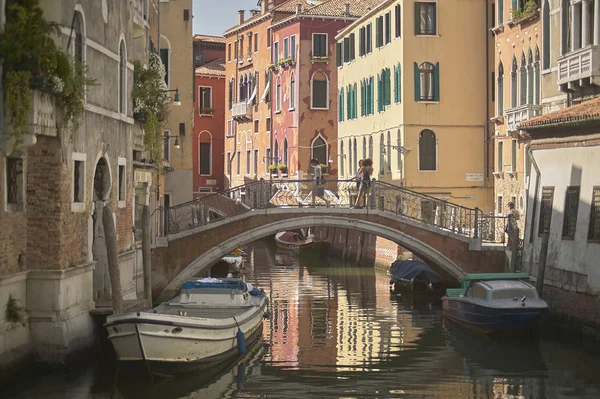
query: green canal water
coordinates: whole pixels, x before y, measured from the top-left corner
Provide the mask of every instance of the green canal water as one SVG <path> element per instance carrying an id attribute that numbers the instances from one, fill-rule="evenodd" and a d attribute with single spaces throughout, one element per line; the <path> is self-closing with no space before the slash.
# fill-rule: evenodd
<path id="1" fill-rule="evenodd" d="M 19 398 L 280 398 L 600 398 L 600 355 L 568 337 L 550 338 L 545 335 L 531 340 L 498 340 L 475 335 L 443 319 L 440 300 L 390 294 L 386 272 L 367 267 L 344 265 L 333 259 L 306 258 L 277 250 L 269 240 L 254 243 L 246 247 L 250 255 L 245 273 L 248 281 L 257 283 L 269 293 L 272 299 L 272 318 L 264 322 L 263 337 L 246 355 L 210 370 L 167 379 L 152 379 L 142 370 L 125 369 L 115 362 L 110 347 L 106 345 L 76 366 L 56 369 L 37 369 L 16 379 L 11 385 L 0 389 L 0 397 Z"/>

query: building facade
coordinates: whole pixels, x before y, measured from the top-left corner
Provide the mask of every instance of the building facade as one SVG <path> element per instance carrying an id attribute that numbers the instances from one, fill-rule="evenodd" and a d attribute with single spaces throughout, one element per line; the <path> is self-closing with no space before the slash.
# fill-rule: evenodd
<path id="1" fill-rule="evenodd" d="M 340 162 L 340 176 L 354 177 L 360 159 L 370 158 L 374 161 L 375 178 L 407 187 L 432 196 L 473 208 L 477 206 L 485 212 L 492 212 L 493 183 L 490 179 L 489 156 L 489 113 L 487 91 L 489 84 L 486 58 L 489 35 L 486 17 L 486 3 L 456 1 L 444 2 L 390 1 L 383 2 L 337 35 L 336 63 L 338 67 L 338 146 Z M 421 204 L 422 211 L 434 218 L 437 211 L 426 202 Z M 456 45 L 467 38 L 470 44 L 466 46 Z M 469 80 L 467 87 L 457 76 Z M 456 19 L 449 15 L 462 15 Z"/>
<path id="2" fill-rule="evenodd" d="M 166 167 L 164 178 L 164 193 L 161 205 L 167 208 L 193 199 L 193 149 L 195 144 L 193 138 L 195 73 L 193 61 L 192 0 L 159 0 L 157 4 L 160 9 L 160 36 L 158 44 L 160 55 L 166 70 L 165 82 L 173 97 L 178 94 L 181 105 L 174 101 L 169 108 L 169 117 L 164 130 L 164 159 Z"/>
<path id="3" fill-rule="evenodd" d="M 221 38 L 204 36 L 200 40 L 197 34 L 194 41 L 195 51 L 195 59 L 201 63 L 196 68 L 196 80 L 195 84 L 196 98 L 195 102 L 193 139 L 196 144 L 193 149 L 194 198 L 212 192 L 223 190 L 225 173 L 224 166 L 225 114 L 225 40 Z M 209 54 L 202 51 L 205 42 L 211 47 L 221 46 L 221 58 L 212 58 L 210 54 L 219 55 L 215 49 L 211 49 Z"/>
<path id="4" fill-rule="evenodd" d="M 137 261 L 135 239 L 132 227 L 135 223 L 134 165 L 144 150 L 142 126 L 133 120 L 133 61 L 148 63 L 152 7 L 145 1 L 124 2 L 111 0 L 101 2 L 89 0 L 56 2 L 39 0 L 43 18 L 59 25 L 60 35 L 52 38 L 36 37 L 30 40 L 54 40 L 58 48 L 89 68 L 86 76 L 95 79 L 95 85 L 88 85 L 79 127 L 61 125 L 62 106 L 53 91 L 31 79 L 32 101 L 26 133 L 16 140 L 14 120 L 5 116 L 0 139 L 0 190 L 3 203 L 0 210 L 0 303 L 3 308 L 12 306 L 17 320 L 6 320 L 6 312 L 0 312 L 0 334 L 3 338 L 0 350 L 0 364 L 31 355 L 42 361 L 62 362 L 67 354 L 91 344 L 94 328 L 89 311 L 110 298 L 105 235 L 101 218 L 106 205 L 110 205 L 114 214 L 123 299 L 138 299 L 142 286 L 142 264 Z M 35 2 L 24 5 L 27 12 L 35 12 Z M 8 13 L 7 26 L 17 20 Z"/>
<path id="5" fill-rule="evenodd" d="M 495 56 L 492 78 L 494 82 L 493 95 L 494 108 L 493 113 L 494 130 L 493 134 L 494 150 L 493 170 L 495 195 L 495 214 L 504 216 L 509 212 L 508 203 L 513 202 L 519 215 L 517 222 L 522 239 L 524 232 L 524 218 L 526 201 L 524 165 L 526 139 L 519 133 L 518 124 L 541 114 L 541 58 L 542 28 L 539 10 L 536 1 L 509 2 L 504 0 L 498 0 L 493 3 L 492 22 L 494 38 L 493 52 Z"/>

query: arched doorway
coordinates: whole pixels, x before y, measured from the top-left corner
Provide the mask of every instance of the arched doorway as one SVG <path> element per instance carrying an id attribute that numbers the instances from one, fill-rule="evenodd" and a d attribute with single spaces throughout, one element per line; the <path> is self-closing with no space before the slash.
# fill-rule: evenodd
<path id="1" fill-rule="evenodd" d="M 93 240 L 92 249 L 93 259 L 96 263 L 94 271 L 93 282 L 94 301 L 109 299 L 111 295 L 110 288 L 110 282 L 107 265 L 108 263 L 105 238 L 102 220 L 102 215 L 105 201 L 109 198 L 111 183 L 110 169 L 104 156 L 97 161 L 94 175 L 93 188 L 93 211 L 92 215 L 93 229 Z"/>

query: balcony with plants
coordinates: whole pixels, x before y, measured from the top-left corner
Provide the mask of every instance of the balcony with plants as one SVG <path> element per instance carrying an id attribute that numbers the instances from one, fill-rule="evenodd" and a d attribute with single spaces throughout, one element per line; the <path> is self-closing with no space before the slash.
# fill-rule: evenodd
<path id="1" fill-rule="evenodd" d="M 511 19 L 508 23 L 514 25 L 520 24 L 531 21 L 535 19 L 539 16 L 539 10 L 538 5 L 536 0 L 527 0 L 525 3 L 525 0 L 512 0 L 513 8 L 511 11 Z M 524 5 L 520 2 L 523 1 Z"/>
<path id="2" fill-rule="evenodd" d="M 88 77 L 86 65 L 72 58 L 69 53 L 58 48 L 52 37 L 60 37 L 60 25 L 46 20 L 37 0 L 26 2 L 10 2 L 6 8 L 6 23 L 3 31 L 0 35 L 0 53 L 3 57 L 5 108 L 5 135 L 0 145 L 7 154 L 24 147 L 35 144 L 35 135 L 57 136 L 57 127 L 69 128 L 72 133 L 79 129 L 85 105 L 85 96 L 87 88 L 96 82 Z"/>

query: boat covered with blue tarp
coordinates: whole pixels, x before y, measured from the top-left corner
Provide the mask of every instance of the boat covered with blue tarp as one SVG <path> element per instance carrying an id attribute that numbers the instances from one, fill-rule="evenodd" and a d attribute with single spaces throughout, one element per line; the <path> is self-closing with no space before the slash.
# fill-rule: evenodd
<path id="1" fill-rule="evenodd" d="M 444 279 L 427 264 L 421 261 L 415 260 L 397 260 L 392 263 L 388 272 L 390 279 L 390 288 L 401 290 L 408 290 L 414 293 L 430 293 L 443 292 Z"/>

